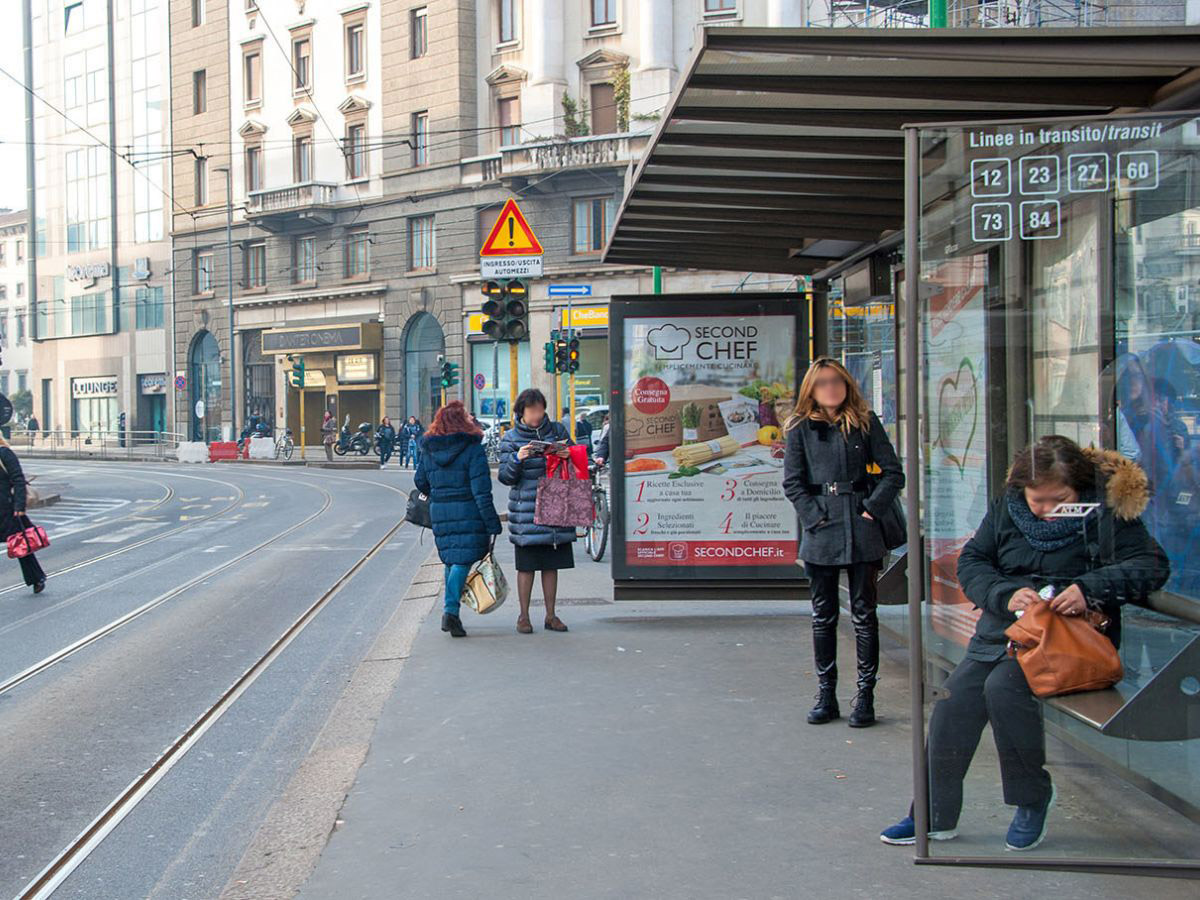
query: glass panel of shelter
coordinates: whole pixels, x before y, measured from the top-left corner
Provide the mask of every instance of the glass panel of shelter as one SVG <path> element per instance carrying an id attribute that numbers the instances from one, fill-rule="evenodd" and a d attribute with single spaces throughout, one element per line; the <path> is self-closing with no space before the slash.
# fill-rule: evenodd
<path id="1" fill-rule="evenodd" d="M 962 125 L 921 130 L 920 316 L 923 545 L 928 565 L 923 608 L 925 666 L 936 698 L 946 698 L 940 682 L 957 669 L 958 702 L 942 708 L 954 727 L 928 730 L 930 791 L 938 830 L 958 829 L 955 841 L 930 843 L 931 855 L 982 857 L 1004 854 L 1013 802 L 1058 792 L 1043 840 L 1030 857 L 1196 860 L 1200 853 L 1200 541 L 1200 135 L 1194 115 Z M 1100 483 L 1090 515 L 1099 523 L 1123 497 L 1144 508 L 1139 519 L 1163 555 L 1144 555 L 1120 607 L 1122 679 L 1113 690 L 1040 699 L 966 679 L 966 670 L 998 648 L 1005 666 L 1004 642 L 980 649 L 980 590 L 968 597 L 957 575 L 961 555 L 987 514 L 1009 530 L 994 549 L 975 544 L 1004 574 L 1015 546 L 1034 565 L 1054 551 L 1033 552 L 1032 543 L 1051 539 L 1025 516 L 1024 492 L 1005 486 L 1010 463 L 1028 443 L 1061 434 L 1092 452 L 1089 463 Z M 960 812 L 955 767 L 992 711 L 997 748 L 982 739 L 966 772 Z M 1144 499 L 1115 487 L 1114 473 L 1127 473 L 1132 462 L 1145 474 Z M 1099 566 L 1114 559 L 1098 548 L 1103 525 L 1089 525 L 1096 542 L 1079 538 L 1081 552 Z M 1019 577 L 1060 592 L 1068 586 L 1053 571 Z M 949 731 L 968 738 L 952 746 L 944 738 Z M 1050 782 L 1038 773 L 1042 746 Z"/>

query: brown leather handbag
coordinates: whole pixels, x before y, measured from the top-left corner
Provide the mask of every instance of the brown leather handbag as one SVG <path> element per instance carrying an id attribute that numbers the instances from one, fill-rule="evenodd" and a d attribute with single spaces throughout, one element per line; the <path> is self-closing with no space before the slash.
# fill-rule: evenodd
<path id="1" fill-rule="evenodd" d="M 1031 604 L 1005 632 L 1010 641 L 1009 654 L 1015 656 L 1034 695 L 1043 698 L 1079 692 L 1110 688 L 1123 678 L 1123 666 L 1115 645 L 1100 631 L 1109 624 L 1104 617 L 1092 612 L 1079 616 L 1064 616 L 1053 611 L 1045 601 Z"/>

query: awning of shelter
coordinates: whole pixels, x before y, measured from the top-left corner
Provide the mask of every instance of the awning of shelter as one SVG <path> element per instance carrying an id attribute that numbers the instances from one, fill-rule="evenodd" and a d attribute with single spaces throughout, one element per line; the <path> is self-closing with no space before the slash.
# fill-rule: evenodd
<path id="1" fill-rule="evenodd" d="M 1200 106 L 1200 28 L 969 29 L 959 30 L 709 28 L 664 113 L 650 147 L 633 175 L 604 256 L 605 262 L 797 274 L 817 273 L 903 228 L 903 124 L 1081 116 L 1150 109 L 1177 109 Z"/>

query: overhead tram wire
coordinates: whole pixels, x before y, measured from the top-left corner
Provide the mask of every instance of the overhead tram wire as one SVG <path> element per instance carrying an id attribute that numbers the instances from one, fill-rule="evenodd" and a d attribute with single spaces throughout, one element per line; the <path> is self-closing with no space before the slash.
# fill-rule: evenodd
<path id="1" fill-rule="evenodd" d="M 101 146 L 131 166 L 137 174 L 147 181 L 174 206 L 187 215 L 194 217 L 192 213 L 176 201 L 173 196 L 153 181 L 147 173 L 105 141 L 97 137 L 86 127 L 81 125 L 21 80 L 12 75 L 6 68 L 0 65 L 0 73 L 7 77 L 73 127 L 93 138 L 96 142 L 95 146 Z M 34 178 L 34 173 L 30 172 L 27 177 Z"/>

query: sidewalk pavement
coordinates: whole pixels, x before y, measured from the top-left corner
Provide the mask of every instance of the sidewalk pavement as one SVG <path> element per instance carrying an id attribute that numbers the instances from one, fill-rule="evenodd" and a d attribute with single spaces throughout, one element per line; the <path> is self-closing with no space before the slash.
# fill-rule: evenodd
<path id="1" fill-rule="evenodd" d="M 878 700 L 882 723 L 870 730 L 850 730 L 844 721 L 818 727 L 803 722 L 814 689 L 807 603 L 612 603 L 608 561 L 594 565 L 576 543 L 576 569 L 561 576 L 559 613 L 572 629 L 567 635 L 543 632 L 541 609 L 534 608 L 535 635 L 515 634 L 516 597 L 491 617 L 463 614 L 469 638 L 454 640 L 440 632 L 440 603 L 429 614 L 374 732 L 370 752 L 342 809 L 338 826 L 299 896 L 311 900 L 400 897 L 589 900 L 593 898 L 941 898 L 980 894 L 996 898 L 1195 897 L 1186 883 L 1110 876 L 913 866 L 911 849 L 883 846 L 877 832 L 904 814 L 910 798 L 910 729 L 904 652 L 887 646 Z M 1052 741 L 1050 756 L 1060 800 L 1043 850 L 1046 855 L 1186 856 L 1188 830 L 1171 833 L 1166 809 Z M 937 853 L 1003 855 L 1003 837 L 1012 812 L 1001 804 L 994 748 L 985 736 L 969 784 L 960 840 L 934 846 Z M 842 621 L 843 705 L 853 695 L 853 640 Z M 504 539 L 498 555 L 512 574 L 512 546 Z"/>

